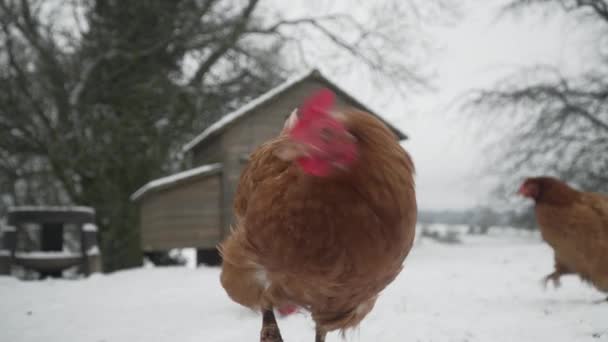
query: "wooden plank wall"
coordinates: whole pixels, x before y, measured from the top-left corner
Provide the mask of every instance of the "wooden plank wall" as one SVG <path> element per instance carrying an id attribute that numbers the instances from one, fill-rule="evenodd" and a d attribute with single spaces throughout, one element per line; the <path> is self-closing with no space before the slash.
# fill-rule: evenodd
<path id="1" fill-rule="evenodd" d="M 197 146 L 193 148 L 192 161 L 193 164 L 192 167 L 202 166 L 203 165 L 221 162 L 223 158 L 223 154 L 221 136 L 215 136 L 210 138 L 204 143 Z"/>
<path id="2" fill-rule="evenodd" d="M 142 247 L 144 251 L 154 251 L 188 247 L 205 248 L 213 248 L 219 240 L 221 235 L 220 210 L 221 173 L 204 177 L 200 177 L 168 189 L 152 193 L 142 200 L 140 212 L 140 222 L 142 238 Z"/>

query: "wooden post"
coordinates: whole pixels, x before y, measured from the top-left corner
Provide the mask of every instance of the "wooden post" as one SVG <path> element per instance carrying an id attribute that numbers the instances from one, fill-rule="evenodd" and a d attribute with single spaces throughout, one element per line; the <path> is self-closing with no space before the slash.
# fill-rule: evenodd
<path id="1" fill-rule="evenodd" d="M 0 255 L 0 275 L 11 275 L 11 271 L 13 262 L 16 242 L 16 228 L 13 226 L 7 226 L 3 231 L 2 246 L 1 244 L 0 249 L 5 255 Z"/>
<path id="2" fill-rule="evenodd" d="M 87 252 L 88 248 L 89 248 L 87 239 L 85 234 L 85 230 L 84 228 L 85 224 L 81 223 L 79 225 L 80 243 L 82 258 L 82 262 L 81 269 L 84 275 L 88 277 L 90 275 L 90 271 Z"/>

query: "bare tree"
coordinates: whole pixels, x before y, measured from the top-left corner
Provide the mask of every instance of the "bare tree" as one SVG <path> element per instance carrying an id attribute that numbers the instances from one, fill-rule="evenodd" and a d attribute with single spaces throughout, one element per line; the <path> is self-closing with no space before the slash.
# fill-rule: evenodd
<path id="1" fill-rule="evenodd" d="M 521 71 L 501 81 L 492 89 L 475 92 L 467 103 L 468 108 L 480 115 L 485 115 L 486 124 L 505 133 L 491 144 L 491 172 L 500 176 L 501 182 L 497 191 L 498 195 L 513 194 L 522 177 L 544 174 L 553 175 L 577 185 L 586 190 L 608 192 L 608 56 L 603 56 L 596 64 L 592 64 L 589 71 L 574 77 L 565 77 L 559 70 L 545 66 L 538 66 Z M 592 0 L 517 0 L 504 7 L 507 12 L 521 11 L 535 6 L 550 11 L 563 9 L 587 23 L 593 23 L 605 33 L 608 28 L 608 1 Z M 607 40 L 597 39 L 597 48 L 599 52 Z"/>
<path id="2" fill-rule="evenodd" d="M 302 66 L 302 62 L 293 63 L 294 51 L 304 59 L 313 44 L 326 44 L 334 52 L 360 62 L 377 74 L 391 77 L 395 84 L 416 84 L 425 81 L 401 51 L 404 34 L 412 32 L 411 22 L 400 22 L 396 16 L 384 26 L 371 26 L 347 13 L 334 13 L 290 18 L 257 0 L 229 1 L 220 0 L 138 1 L 95 0 L 44 1 L 39 0 L 0 0 L 0 197 L 4 204 L 70 204 L 91 205 L 97 209 L 106 271 L 137 265 L 141 262 L 135 211 L 128 199 L 130 194 L 145 182 L 180 168 L 180 145 L 222 114 L 238 106 L 282 80 L 293 70 Z M 403 13 L 407 7 L 396 1 L 382 1 L 381 6 L 392 4 Z M 420 20 L 429 16 L 420 14 Z"/>

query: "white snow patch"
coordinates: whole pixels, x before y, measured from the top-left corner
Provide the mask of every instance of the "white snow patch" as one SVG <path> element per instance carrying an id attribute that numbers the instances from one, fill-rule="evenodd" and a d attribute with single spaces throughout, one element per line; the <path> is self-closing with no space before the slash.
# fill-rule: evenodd
<path id="1" fill-rule="evenodd" d="M 15 255 L 17 258 L 24 259 L 44 259 L 65 258 L 77 258 L 81 257 L 81 254 L 67 251 L 34 251 L 32 252 L 16 252 Z"/>
<path id="2" fill-rule="evenodd" d="M 186 261 L 186 267 L 193 269 L 197 267 L 197 249 L 195 248 L 185 248 L 183 249 L 182 250 L 182 255 Z"/>
<path id="3" fill-rule="evenodd" d="M 176 248 L 169 250 L 169 256 L 176 259 L 179 259 L 184 262 L 184 266 L 193 269 L 197 267 L 197 248 Z"/>
<path id="4" fill-rule="evenodd" d="M 496 232 L 493 236 L 462 236 L 462 243 L 457 245 L 440 244 L 426 239 L 412 251 L 400 276 L 381 294 L 375 307 L 359 328 L 347 334 L 346 342 L 365 341 L 400 342 L 404 341 L 473 342 L 532 342 L 541 341 L 564 342 L 589 342 L 608 341 L 608 303 L 595 303 L 606 296 L 571 276 L 564 277 L 561 289 L 543 291 L 539 280 L 553 268 L 552 250 L 536 238 L 512 234 L 501 236 Z M 83 280 L 52 280 L 23 282 L 11 277 L 0 277 L 0 309 L 2 340 L 14 342 L 31 342 L 43 340 L 48 342 L 85 341 L 132 342 L 137 341 L 221 342 L 259 340 L 260 316 L 230 301 L 219 282 L 220 268 L 155 267 L 119 272 L 108 275 L 95 275 Z M 300 313 L 277 319 L 286 342 L 309 342 L 314 340 L 314 326 L 308 314 Z M 338 333 L 330 333 L 327 342 L 343 341 Z"/>
<path id="5" fill-rule="evenodd" d="M 86 252 L 88 256 L 97 255 L 101 254 L 100 253 L 100 250 L 98 246 L 91 246 Z"/>
<path id="6" fill-rule="evenodd" d="M 62 212 L 81 212 L 95 214 L 94 208 L 83 206 L 12 206 L 8 208 L 8 212 L 20 212 L 39 211 Z"/>
<path id="7" fill-rule="evenodd" d="M 92 223 L 85 223 L 82 228 L 84 232 L 97 232 L 98 230 L 98 226 Z"/>
<path id="8" fill-rule="evenodd" d="M 15 257 L 22 259 L 44 259 L 67 258 L 78 258 L 82 257 L 82 253 L 65 250 L 63 251 L 41 251 L 19 252 L 15 252 Z M 98 246 L 93 246 L 87 250 L 87 256 L 99 255 L 100 253 Z"/>
<path id="9" fill-rule="evenodd" d="M 130 198 L 133 201 L 135 201 L 143 196 L 147 192 L 157 188 L 172 185 L 179 182 L 192 177 L 202 175 L 216 171 L 222 168 L 222 163 L 211 164 L 203 165 L 198 167 L 174 174 L 169 176 L 157 179 L 149 182 L 139 189 L 132 194 Z"/>

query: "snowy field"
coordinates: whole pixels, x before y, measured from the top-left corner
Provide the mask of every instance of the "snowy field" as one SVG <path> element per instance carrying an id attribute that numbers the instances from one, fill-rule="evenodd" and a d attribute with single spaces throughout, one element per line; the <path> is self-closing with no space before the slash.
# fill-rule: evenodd
<path id="1" fill-rule="evenodd" d="M 572 277 L 565 277 L 561 289 L 543 291 L 539 279 L 551 270 L 552 258 L 550 250 L 533 237 L 513 233 L 482 237 L 466 236 L 461 244 L 440 244 L 427 238 L 420 240 L 408 259 L 403 273 L 382 295 L 372 313 L 359 328 L 347 334 L 346 341 L 404 342 L 459 341 L 544 341 L 561 342 L 608 341 L 608 303 L 597 303 L 605 296 Z M 230 302 L 219 285 L 219 268 L 146 268 L 120 272 L 110 275 L 97 275 L 85 280 L 50 280 L 39 282 L 24 282 L 0 276 L 0 342 L 102 342 L 171 341 L 175 342 L 232 341 L 257 341 L 261 320 L 257 315 Z M 300 313 L 279 320 L 285 342 L 313 342 L 313 324 L 306 314 Z M 328 335 L 328 341 L 342 341 L 338 333 Z"/>

